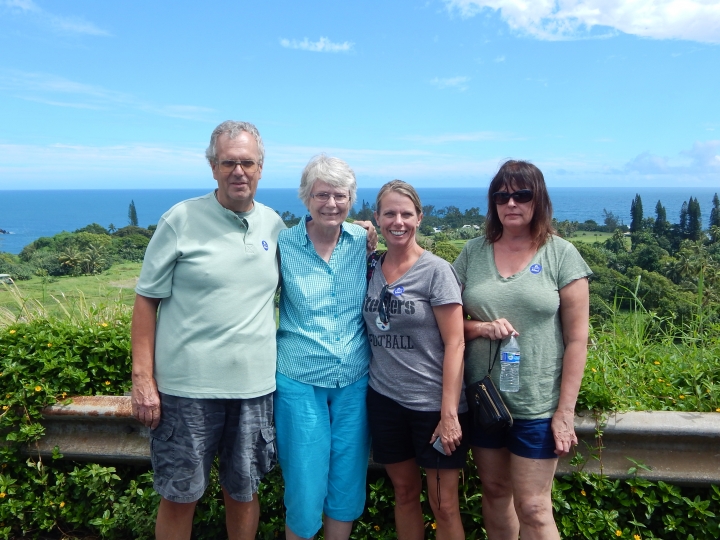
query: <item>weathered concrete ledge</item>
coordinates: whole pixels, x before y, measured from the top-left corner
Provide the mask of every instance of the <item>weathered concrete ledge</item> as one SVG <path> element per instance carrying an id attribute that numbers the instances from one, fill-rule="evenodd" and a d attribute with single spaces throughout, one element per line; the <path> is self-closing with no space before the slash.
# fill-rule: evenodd
<path id="1" fill-rule="evenodd" d="M 628 457 L 650 468 L 649 472 L 638 467 L 637 475 L 652 480 L 661 480 L 675 484 L 697 485 L 720 484 L 720 413 L 701 413 L 658 411 L 654 412 L 628 412 L 609 415 L 602 429 L 601 450 L 596 439 L 596 418 L 589 412 L 576 416 L 575 425 L 580 443 L 577 449 L 587 460 L 583 470 L 618 478 L 628 477 L 628 469 L 634 466 Z M 149 463 L 149 430 L 133 419 L 131 412 L 130 398 L 125 396 L 90 396 L 73 398 L 69 405 L 56 404 L 43 411 L 46 435 L 36 444 L 27 449 L 29 453 L 50 456 L 57 445 L 65 459 L 114 463 Z M 571 466 L 569 457 L 560 460 L 557 475 L 564 475 L 578 469 Z M 600 456 L 601 460 L 593 459 L 592 455 Z"/>

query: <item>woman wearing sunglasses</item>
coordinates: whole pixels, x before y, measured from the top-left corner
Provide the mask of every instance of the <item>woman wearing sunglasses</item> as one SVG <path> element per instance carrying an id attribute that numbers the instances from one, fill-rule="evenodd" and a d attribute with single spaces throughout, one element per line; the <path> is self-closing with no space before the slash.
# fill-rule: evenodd
<path id="1" fill-rule="evenodd" d="M 309 161 L 302 174 L 299 195 L 310 212 L 296 226 L 280 232 L 278 243 L 281 259 L 280 323 L 277 335 L 278 351 L 275 402 L 275 416 L 279 460 L 285 482 L 286 534 L 287 539 L 312 538 L 322 526 L 327 540 L 345 540 L 350 536 L 353 521 L 363 513 L 365 499 L 366 475 L 370 444 L 365 402 L 370 355 L 361 308 L 365 297 L 366 275 L 366 229 L 344 222 L 356 197 L 356 180 L 352 169 L 341 159 L 320 155 Z M 370 236 L 376 235 L 371 223 L 364 224 L 372 229 Z"/>
<path id="2" fill-rule="evenodd" d="M 489 540 L 526 538 L 541 539 L 560 539 L 552 514 L 551 488 L 558 457 L 566 455 L 577 441 L 574 429 L 574 410 L 586 360 L 589 317 L 588 267 L 572 244 L 556 236 L 551 224 L 552 209 L 542 172 L 532 164 L 521 161 L 508 161 L 502 166 L 489 185 L 485 238 L 469 240 L 454 265 L 463 284 L 464 311 L 470 318 L 464 321 L 466 346 L 465 361 L 465 381 L 468 385 L 483 378 L 487 373 L 490 359 L 504 340 L 515 334 L 520 347 L 519 391 L 500 392 L 514 419 L 512 427 L 498 434 L 488 434 L 473 427 L 470 444 L 483 486 L 482 510 Z M 490 376 L 499 388 L 500 366 L 498 361 Z"/>
<path id="3" fill-rule="evenodd" d="M 405 182 L 395 180 L 383 186 L 377 196 L 375 218 L 388 249 L 376 267 L 369 282 L 363 311 L 372 353 L 368 394 L 367 398 L 374 460 L 384 465 L 393 484 L 395 495 L 395 519 L 398 538 L 405 540 L 422 540 L 425 536 L 420 500 L 422 489 L 420 466 L 426 469 L 430 503 L 437 523 L 437 537 L 448 540 L 465 539 L 458 506 L 458 470 L 464 466 L 468 446 L 463 437 L 463 426 L 467 420 L 467 406 L 462 395 L 463 323 L 460 283 L 451 265 L 417 245 L 415 234 L 422 219 L 422 207 L 415 189 Z"/>

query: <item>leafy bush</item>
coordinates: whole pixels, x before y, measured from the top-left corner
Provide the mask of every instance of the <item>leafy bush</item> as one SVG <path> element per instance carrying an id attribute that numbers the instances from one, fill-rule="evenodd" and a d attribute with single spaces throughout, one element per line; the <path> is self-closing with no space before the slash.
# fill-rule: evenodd
<path id="1" fill-rule="evenodd" d="M 0 323 L 0 431 L 7 442 L 0 450 L 0 538 L 38 537 L 53 534 L 59 537 L 152 538 L 159 497 L 152 488 L 152 474 L 147 467 L 83 464 L 23 455 L 21 450 L 42 435 L 40 408 L 78 394 L 121 394 L 130 388 L 129 310 L 119 304 L 106 307 L 81 306 L 79 310 L 66 309 L 64 319 L 44 319 L 42 309 L 22 311 L 23 322 Z M 610 322 L 593 331 L 588 368 L 579 399 L 581 408 L 628 409 L 720 410 L 720 327 L 709 325 L 699 312 L 693 325 L 669 331 L 667 322 L 639 308 L 628 315 L 613 311 Z M 677 487 L 636 478 L 615 480 L 582 472 L 582 460 L 577 458 L 578 472 L 554 481 L 553 503 L 562 538 L 600 539 L 613 538 L 714 539 L 720 537 L 720 487 L 702 489 Z M 366 510 L 355 526 L 352 538 L 395 538 L 392 485 L 382 472 L 370 471 Z M 266 540 L 282 536 L 284 527 L 283 486 L 280 471 L 276 469 L 260 484 L 261 521 L 258 536 Z M 194 538 L 213 539 L 224 536 L 224 509 L 217 468 L 213 468 L 210 486 L 195 511 Z M 471 461 L 460 488 L 461 511 L 467 538 L 486 538 L 481 513 L 481 486 Z M 423 496 L 423 514 L 428 537 L 435 525 L 427 501 Z"/>

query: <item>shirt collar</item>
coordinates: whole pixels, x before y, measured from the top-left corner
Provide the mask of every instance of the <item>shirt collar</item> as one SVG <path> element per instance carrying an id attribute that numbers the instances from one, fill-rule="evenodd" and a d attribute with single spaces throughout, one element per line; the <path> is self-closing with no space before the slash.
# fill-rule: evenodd
<path id="1" fill-rule="evenodd" d="M 309 236 L 307 232 L 307 222 L 312 221 L 312 216 L 308 213 L 301 219 L 299 223 L 300 231 L 303 236 L 304 240 L 304 245 L 306 246 L 311 243 Z M 338 245 L 342 240 L 343 236 L 349 234 L 345 227 L 345 222 L 343 222 L 340 227 L 341 229 L 341 233 L 338 241 Z"/>

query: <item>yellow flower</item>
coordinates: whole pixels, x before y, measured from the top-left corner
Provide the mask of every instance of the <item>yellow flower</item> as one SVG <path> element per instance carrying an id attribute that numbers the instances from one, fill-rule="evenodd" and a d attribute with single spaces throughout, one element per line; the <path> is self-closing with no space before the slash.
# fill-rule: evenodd
<path id="1" fill-rule="evenodd" d="M 595 373 L 598 371 L 594 368 L 591 368 L 592 372 Z"/>
<path id="2" fill-rule="evenodd" d="M 9 333 L 11 334 L 15 334 L 16 332 L 17 331 L 13 329 L 12 331 L 11 329 Z"/>
<path id="3" fill-rule="evenodd" d="M 659 361 L 655 361 L 654 364 L 656 365 L 660 365 L 660 362 Z"/>
<path id="4" fill-rule="evenodd" d="M 65 506 L 65 502 L 61 502 L 59 505 L 60 508 L 63 508 Z"/>
<path id="5" fill-rule="evenodd" d="M 666 386 L 669 387 L 672 385 L 670 383 L 666 383 Z"/>
<path id="6" fill-rule="evenodd" d="M 380 529 L 381 528 L 377 525 L 376 525 L 373 527 L 375 531 L 379 531 Z"/>
<path id="7" fill-rule="evenodd" d="M 641 536 L 637 534 L 636 534 L 633 536 L 634 540 L 641 540 Z"/>
<path id="8" fill-rule="evenodd" d="M 66 392 L 62 392 L 61 396 L 63 397 L 61 398 L 66 398 L 67 394 Z"/>
<path id="9" fill-rule="evenodd" d="M 683 395 L 679 395 L 679 399 L 685 399 L 685 396 Z"/>
<path id="10" fill-rule="evenodd" d="M 431 525 L 431 527 L 433 530 L 437 529 L 437 523 L 435 522 L 434 521 Z"/>
<path id="11" fill-rule="evenodd" d="M 0 492 L 0 498 L 4 498 L 6 497 L 6 493 L 4 492 Z"/>
<path id="12" fill-rule="evenodd" d="M 52 345 L 53 344 L 49 343 L 48 342 L 47 347 L 51 347 Z"/>
<path id="13" fill-rule="evenodd" d="M 716 412 L 720 412 L 720 408 L 716 408 Z"/>
<path id="14" fill-rule="evenodd" d="M 665 379 L 659 378 L 658 377 L 658 382 L 663 382 L 664 380 Z"/>
<path id="15" fill-rule="evenodd" d="M 42 389 L 43 388 L 39 385 L 35 387 L 35 391 L 38 392 L 40 392 Z"/>
<path id="16" fill-rule="evenodd" d="M 112 383 L 108 380 L 106 380 L 105 383 L 106 386 L 111 384 Z"/>
<path id="17" fill-rule="evenodd" d="M 622 536 L 622 531 L 620 530 L 616 530 L 615 535 L 619 537 Z"/>
<path id="18" fill-rule="evenodd" d="M 586 494 L 585 490 L 581 490 L 581 492 L 580 492 L 582 496 L 586 496 Z"/>
<path id="19" fill-rule="evenodd" d="M 1 408 L 4 410 L 8 410 L 9 406 L 5 405 Z"/>
<path id="20" fill-rule="evenodd" d="M 102 327 L 106 327 L 109 325 L 106 323 L 102 323 L 101 325 Z"/>

